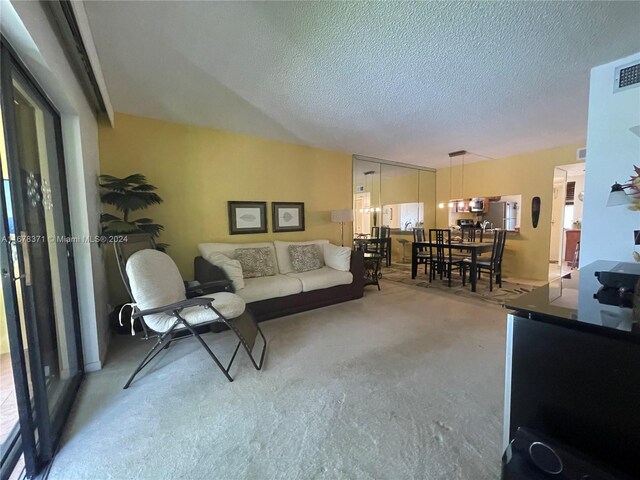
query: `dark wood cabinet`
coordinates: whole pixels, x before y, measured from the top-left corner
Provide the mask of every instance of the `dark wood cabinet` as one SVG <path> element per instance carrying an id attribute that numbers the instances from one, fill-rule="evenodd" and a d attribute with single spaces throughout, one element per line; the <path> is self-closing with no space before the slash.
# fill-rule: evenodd
<path id="1" fill-rule="evenodd" d="M 573 265 L 574 257 L 577 243 L 580 241 L 581 234 L 581 230 L 565 230 L 565 248 L 564 261 L 570 262 L 570 266 L 574 267 L 578 267 L 578 265 Z"/>

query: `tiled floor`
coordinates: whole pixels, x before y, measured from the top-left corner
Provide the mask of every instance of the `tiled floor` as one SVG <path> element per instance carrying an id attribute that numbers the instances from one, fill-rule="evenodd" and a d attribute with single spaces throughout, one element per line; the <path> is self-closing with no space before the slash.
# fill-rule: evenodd
<path id="1" fill-rule="evenodd" d="M 17 407 L 11 363 L 10 353 L 0 354 L 0 445 L 6 441 L 13 428 L 17 425 L 18 419 Z"/>

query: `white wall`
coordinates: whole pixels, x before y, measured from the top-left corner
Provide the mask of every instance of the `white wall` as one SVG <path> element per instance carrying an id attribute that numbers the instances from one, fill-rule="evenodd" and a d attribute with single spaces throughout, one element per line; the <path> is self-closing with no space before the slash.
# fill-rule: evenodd
<path id="1" fill-rule="evenodd" d="M 581 246 L 581 265 L 600 259 L 622 261 L 632 261 L 633 243 L 633 229 L 640 229 L 640 213 L 632 211 L 623 206 L 606 208 L 606 204 L 611 185 L 616 181 L 626 183 L 633 172 L 633 164 L 640 165 L 640 138 L 629 129 L 640 124 L 640 86 L 613 94 L 615 67 L 640 60 L 640 52 L 626 58 L 604 65 L 593 68 L 591 72 L 587 141 L 587 149 L 583 227 Z"/>
<path id="2" fill-rule="evenodd" d="M 41 2 L 29 2 L 0 0 L 0 27 L 2 32 L 59 111 L 62 118 L 63 139 L 72 230 L 74 236 L 94 236 L 99 234 L 99 219 L 100 203 L 97 188 L 97 176 L 99 172 L 98 137 L 97 118 L 92 107 L 88 102 L 51 25 Z M 110 335 L 107 319 L 107 291 L 102 250 L 94 243 L 75 243 L 74 253 L 85 370 L 89 371 L 101 369 Z"/>

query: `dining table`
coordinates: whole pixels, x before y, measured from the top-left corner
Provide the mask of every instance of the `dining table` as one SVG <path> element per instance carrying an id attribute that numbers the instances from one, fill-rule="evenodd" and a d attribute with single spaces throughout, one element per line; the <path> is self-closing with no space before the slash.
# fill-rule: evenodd
<path id="1" fill-rule="evenodd" d="M 493 242 L 452 242 L 444 245 L 454 250 L 469 252 L 471 261 L 470 268 L 470 275 L 471 291 L 476 293 L 477 275 L 477 265 L 478 255 L 484 253 L 492 251 L 493 246 Z M 439 245 L 435 242 L 412 242 L 411 270 L 411 278 L 415 279 L 418 267 L 418 259 L 417 254 L 419 250 L 433 246 L 434 248 Z"/>
<path id="2" fill-rule="evenodd" d="M 384 249 L 385 255 L 385 263 L 388 268 L 391 264 L 391 237 L 380 238 L 374 237 L 357 237 L 353 239 L 355 249 L 367 250 L 367 245 L 374 245 L 377 252 L 381 252 L 382 245 L 385 245 Z"/>

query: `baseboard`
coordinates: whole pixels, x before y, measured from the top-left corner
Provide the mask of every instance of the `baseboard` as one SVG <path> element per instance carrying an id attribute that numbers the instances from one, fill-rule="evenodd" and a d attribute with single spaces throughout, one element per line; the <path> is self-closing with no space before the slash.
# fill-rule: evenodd
<path id="1" fill-rule="evenodd" d="M 87 372 L 93 372 L 98 371 L 102 369 L 103 363 L 102 361 L 96 361 L 84 365 L 84 371 Z"/>

